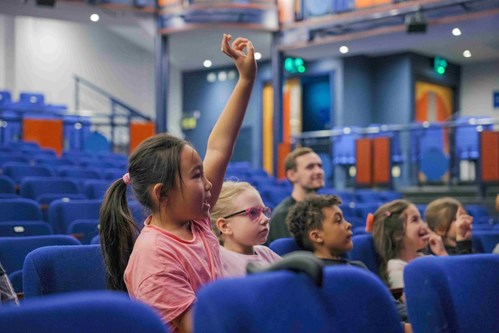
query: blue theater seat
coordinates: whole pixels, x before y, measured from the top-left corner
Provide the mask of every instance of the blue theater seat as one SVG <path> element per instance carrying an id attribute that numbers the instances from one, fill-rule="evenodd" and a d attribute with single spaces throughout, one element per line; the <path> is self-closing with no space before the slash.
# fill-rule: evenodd
<path id="1" fill-rule="evenodd" d="M 352 260 L 359 261 L 363 262 L 369 269 L 369 270 L 377 275 L 379 274 L 380 259 L 376 252 L 372 235 L 373 234 L 368 233 L 364 234 L 355 235 L 352 239 L 353 245 L 353 249 L 348 253 L 348 257 Z"/>
<path id="2" fill-rule="evenodd" d="M 23 179 L 20 185 L 20 195 L 23 197 L 35 200 L 39 202 L 43 201 L 47 204 L 47 195 L 51 195 L 55 198 L 62 198 L 71 195 L 79 194 L 79 187 L 77 182 L 65 178 L 53 177 L 28 177 Z"/>
<path id="3" fill-rule="evenodd" d="M 20 184 L 24 178 L 36 176 L 41 177 L 50 177 L 54 176 L 54 171 L 50 168 L 46 166 L 33 166 L 22 163 L 9 162 L 3 164 L 2 168 L 5 175 L 10 177 L 16 184 Z"/>
<path id="4" fill-rule="evenodd" d="M 8 198 L 4 199 L 0 199 L 0 221 L 42 221 L 42 213 L 39 206 L 37 202 L 33 200 L 24 198 Z"/>
<path id="5" fill-rule="evenodd" d="M 52 227 L 45 221 L 2 221 L 0 224 L 0 237 L 21 237 L 28 236 L 49 235 L 53 234 Z"/>
<path id="6" fill-rule="evenodd" d="M 99 213 L 101 204 L 101 200 L 55 200 L 50 205 L 48 211 L 48 220 L 51 225 L 55 233 L 64 234 L 67 230 L 68 226 L 74 221 L 80 219 L 99 219 Z"/>
<path id="7" fill-rule="evenodd" d="M 31 300 L 25 300 L 20 307 L 2 307 L 0 314 L 0 326 L 4 332 L 15 333 L 37 332 L 42 333 L 135 333 L 139 332 L 158 333 L 168 333 L 167 329 L 158 316 L 151 308 L 137 301 L 132 300 L 124 293 L 97 291 L 48 296 Z"/>
<path id="8" fill-rule="evenodd" d="M 425 332 L 464 333 L 487 332 L 499 332 L 499 308 L 497 304 L 499 297 L 498 279 L 499 273 L 499 256 L 490 254 L 466 255 L 442 257 L 429 256 L 420 258 L 409 263 L 404 272 L 405 292 L 409 319 L 415 333 Z"/>
<path id="9" fill-rule="evenodd" d="M 78 240 L 72 237 L 64 235 L 47 235 L 43 236 L 21 237 L 0 237 L 0 261 L 10 278 L 11 276 L 15 290 L 19 292 L 22 291 L 22 275 L 16 272 L 21 271 L 22 269 L 25 258 L 31 251 L 41 247 L 55 245 L 77 245 L 81 244 Z"/>
<path id="10" fill-rule="evenodd" d="M 499 229 L 495 228 L 496 229 L 492 228 L 488 229 L 474 229 L 473 232 L 472 239 L 473 243 L 473 247 L 477 252 L 482 253 L 491 253 L 499 242 Z"/>
<path id="11" fill-rule="evenodd" d="M 335 165 L 354 165 L 356 162 L 356 140 L 361 138 L 361 134 L 359 132 L 358 134 L 359 128 L 353 127 L 347 127 L 343 128 L 335 128 L 343 130 L 343 134 L 336 136 L 332 136 L 332 163 Z"/>
<path id="12" fill-rule="evenodd" d="M 269 248 L 276 253 L 281 256 L 282 256 L 295 251 L 303 251 L 303 249 L 299 247 L 294 238 L 289 237 L 287 238 L 283 238 L 277 239 L 273 241 L 269 244 Z"/>
<path id="13" fill-rule="evenodd" d="M 16 197 L 16 189 L 15 184 L 11 178 L 7 176 L 3 175 L 0 175 L 0 198 L 5 198 L 12 197 L 12 198 Z"/>
<path id="14" fill-rule="evenodd" d="M 323 285 L 319 287 L 306 275 L 294 272 L 284 271 L 261 273 L 241 278 L 218 280 L 202 288 L 197 294 L 198 299 L 194 309 L 194 331 L 199 333 L 268 332 L 294 332 L 299 333 L 312 332 L 316 333 L 329 332 L 377 332 L 381 333 L 402 332 L 402 326 L 392 298 L 387 289 L 378 278 L 369 272 L 355 267 L 342 266 L 324 268 Z"/>
<path id="15" fill-rule="evenodd" d="M 455 152 L 458 160 L 474 160 L 478 159 L 480 154 L 479 141 L 479 132 L 476 124 L 476 120 L 490 120 L 490 117 L 481 117 L 463 116 L 456 119 L 455 138 Z M 483 125 L 485 126 L 480 126 L 481 130 L 492 130 L 494 125 Z"/>
<path id="16" fill-rule="evenodd" d="M 39 248 L 29 253 L 26 257 L 23 267 L 23 289 L 25 298 L 58 293 L 95 290 L 106 290 L 106 285 L 105 270 L 99 245 L 74 245 L 70 246 L 50 246 Z"/>
<path id="17" fill-rule="evenodd" d="M 91 240 L 99 233 L 99 219 L 77 219 L 70 223 L 66 231 L 66 234 L 69 234 L 76 238 L 80 240 L 82 244 L 90 244 Z"/>

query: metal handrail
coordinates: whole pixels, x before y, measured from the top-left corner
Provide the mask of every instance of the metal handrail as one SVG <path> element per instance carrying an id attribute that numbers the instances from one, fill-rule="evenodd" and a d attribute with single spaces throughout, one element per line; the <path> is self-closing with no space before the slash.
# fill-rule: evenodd
<path id="1" fill-rule="evenodd" d="M 125 116 L 132 117 L 136 117 L 148 121 L 152 120 L 150 117 L 143 114 L 137 110 L 126 103 L 114 97 L 112 94 L 89 81 L 77 75 L 74 75 L 75 83 L 75 109 L 78 110 L 80 109 L 80 84 L 85 86 L 96 92 L 106 98 L 111 102 L 111 117 L 118 116 L 123 116 L 118 114 L 117 116 L 115 106 L 121 107 L 130 114 Z"/>

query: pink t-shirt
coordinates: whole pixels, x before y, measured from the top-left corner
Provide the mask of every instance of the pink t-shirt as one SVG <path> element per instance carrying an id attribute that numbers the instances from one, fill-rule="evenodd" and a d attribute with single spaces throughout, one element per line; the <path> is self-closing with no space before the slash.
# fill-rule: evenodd
<path id="1" fill-rule="evenodd" d="M 265 246 L 258 245 L 254 247 L 254 255 L 246 255 L 227 250 L 223 247 L 220 247 L 220 253 L 224 277 L 238 277 L 246 275 L 246 265 L 251 262 L 263 266 L 267 266 L 276 261 L 281 259 L 281 257 Z"/>
<path id="2" fill-rule="evenodd" d="M 167 231 L 150 224 L 151 217 L 147 217 L 145 225 L 136 241 L 124 274 L 124 279 L 130 296 L 139 300 L 151 306 L 157 311 L 164 322 L 168 324 L 174 332 L 179 329 L 171 322 L 189 308 L 196 300 L 196 291 L 202 286 L 222 276 L 219 247 L 219 243 L 211 229 L 211 223 L 209 218 L 199 221 L 192 221 L 191 228 L 193 236 L 192 240 L 186 241 Z"/>

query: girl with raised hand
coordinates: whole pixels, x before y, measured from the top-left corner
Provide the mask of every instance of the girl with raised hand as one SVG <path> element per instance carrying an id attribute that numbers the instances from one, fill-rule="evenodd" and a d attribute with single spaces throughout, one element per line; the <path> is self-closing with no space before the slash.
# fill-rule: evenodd
<path id="1" fill-rule="evenodd" d="M 239 72 L 239 78 L 232 94 L 208 138 L 206 155 L 203 161 L 193 147 L 185 141 L 167 134 L 159 134 L 142 142 L 129 158 L 128 172 L 109 187 L 101 208 L 100 221 L 100 232 L 102 249 L 107 272 L 107 284 L 109 289 L 127 291 L 129 295 L 153 307 L 173 332 L 192 332 L 192 307 L 196 299 L 196 291 L 203 285 L 214 280 L 222 275 L 218 240 L 211 230 L 210 211 L 218 199 L 227 166 L 233 153 L 234 147 L 249 101 L 256 74 L 253 43 L 244 38 L 238 38 L 230 45 L 231 35 L 223 35 L 221 50 L 233 60 Z M 127 184 L 131 186 L 135 198 L 152 212 L 145 222 L 139 237 L 126 201 Z"/>

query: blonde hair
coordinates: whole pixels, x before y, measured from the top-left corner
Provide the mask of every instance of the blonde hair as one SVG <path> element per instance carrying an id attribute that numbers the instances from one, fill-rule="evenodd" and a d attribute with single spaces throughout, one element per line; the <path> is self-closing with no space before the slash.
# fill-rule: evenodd
<path id="1" fill-rule="evenodd" d="M 218 229 L 216 225 L 216 221 L 220 218 L 227 216 L 234 213 L 235 198 L 243 192 L 247 190 L 254 190 L 257 194 L 258 192 L 254 186 L 247 182 L 229 181 L 224 181 L 220 194 L 216 203 L 211 212 L 212 229 L 215 234 L 219 240 L 220 244 L 224 245 L 223 244 L 222 234 Z"/>
<path id="2" fill-rule="evenodd" d="M 376 251 L 380 257 L 381 261 L 379 272 L 382 279 L 387 283 L 387 264 L 389 260 L 397 257 L 403 248 L 403 239 L 407 217 L 405 212 L 412 203 L 406 200 L 398 199 L 385 204 L 378 208 L 374 215 L 373 230 L 373 238 Z"/>
<path id="3" fill-rule="evenodd" d="M 443 233 L 442 237 L 446 235 L 450 227 L 451 223 L 455 220 L 457 212 L 461 206 L 463 207 L 462 203 L 456 199 L 451 197 L 444 197 L 432 201 L 428 205 L 425 210 L 425 219 L 430 229 L 438 233 L 439 232 Z"/>

